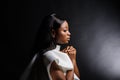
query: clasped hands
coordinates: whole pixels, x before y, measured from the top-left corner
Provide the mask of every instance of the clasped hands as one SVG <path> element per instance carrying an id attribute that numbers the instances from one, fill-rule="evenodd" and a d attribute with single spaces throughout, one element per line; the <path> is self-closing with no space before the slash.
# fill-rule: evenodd
<path id="1" fill-rule="evenodd" d="M 67 54 L 70 58 L 73 63 L 76 62 L 76 49 L 72 46 L 68 46 L 62 50 L 61 51 Z"/>

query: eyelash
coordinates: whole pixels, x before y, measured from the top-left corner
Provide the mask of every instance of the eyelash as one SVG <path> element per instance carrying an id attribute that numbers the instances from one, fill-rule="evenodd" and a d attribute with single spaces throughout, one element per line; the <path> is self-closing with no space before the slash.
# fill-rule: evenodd
<path id="1" fill-rule="evenodd" d="M 65 33 L 67 30 L 64 30 Z"/>

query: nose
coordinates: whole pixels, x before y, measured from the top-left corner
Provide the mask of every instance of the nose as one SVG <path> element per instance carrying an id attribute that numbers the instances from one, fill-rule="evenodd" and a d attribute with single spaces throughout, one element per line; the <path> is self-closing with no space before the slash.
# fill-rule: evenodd
<path id="1" fill-rule="evenodd" d="M 71 34 L 68 30 L 68 34 L 70 37 Z"/>

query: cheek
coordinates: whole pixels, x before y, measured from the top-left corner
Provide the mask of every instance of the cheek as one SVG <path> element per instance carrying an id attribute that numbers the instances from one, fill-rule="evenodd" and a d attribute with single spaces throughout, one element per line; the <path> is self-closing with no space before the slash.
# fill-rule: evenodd
<path id="1" fill-rule="evenodd" d="M 65 33 L 61 33 L 60 35 L 59 33 L 58 39 L 63 42 L 66 41 L 66 34 Z"/>
<path id="2" fill-rule="evenodd" d="M 66 34 L 63 32 L 62 31 L 59 35 L 59 38 L 63 39 L 66 38 Z"/>

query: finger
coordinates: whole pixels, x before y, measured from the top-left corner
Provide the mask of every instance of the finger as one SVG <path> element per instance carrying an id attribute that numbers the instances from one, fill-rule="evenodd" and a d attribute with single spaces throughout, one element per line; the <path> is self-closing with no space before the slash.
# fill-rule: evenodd
<path id="1" fill-rule="evenodd" d="M 69 50 L 70 46 L 67 46 L 67 50 Z"/>
<path id="2" fill-rule="evenodd" d="M 76 50 L 73 46 L 72 50 L 75 50 L 76 52 Z"/>
<path id="3" fill-rule="evenodd" d="M 72 51 L 75 49 L 71 47 L 70 48 L 69 50 Z"/>
<path id="4" fill-rule="evenodd" d="M 73 45 L 72 47 L 71 45 L 69 49 L 74 49 Z"/>
<path id="5" fill-rule="evenodd" d="M 73 47 L 74 46 L 69 46 L 69 49 L 72 49 Z"/>
<path id="6" fill-rule="evenodd" d="M 65 50 L 65 53 L 68 53 L 68 50 Z"/>

